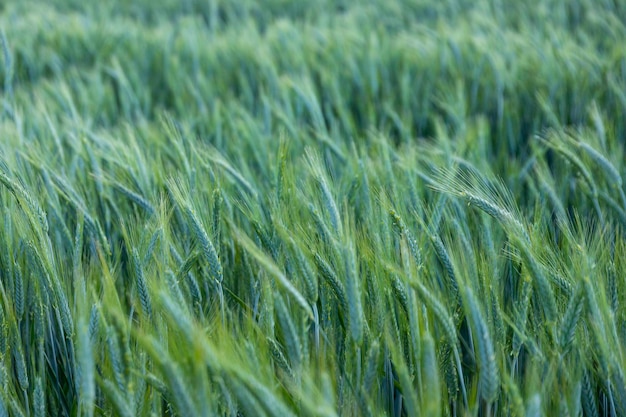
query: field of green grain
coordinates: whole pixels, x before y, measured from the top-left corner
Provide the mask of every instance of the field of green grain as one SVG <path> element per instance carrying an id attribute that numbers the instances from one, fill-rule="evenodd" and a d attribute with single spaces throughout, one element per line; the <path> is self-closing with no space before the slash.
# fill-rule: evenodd
<path id="1" fill-rule="evenodd" d="M 277 416 L 485 416 L 626 416 L 626 152 L 626 0 L 323 0 L 319 1 L 271 0 L 3 0 L 0 7 L 0 417 L 91 416 Z"/>

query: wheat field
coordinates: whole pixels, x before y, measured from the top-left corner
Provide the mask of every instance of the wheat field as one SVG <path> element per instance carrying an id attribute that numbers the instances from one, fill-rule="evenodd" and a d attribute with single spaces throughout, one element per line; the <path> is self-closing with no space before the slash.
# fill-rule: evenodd
<path id="1" fill-rule="evenodd" d="M 303 2 L 292 0 L 3 0 L 0 11 L 0 417 L 91 416 L 280 416 L 487 416 L 626 416 L 626 193 L 626 2 L 622 0 L 384 0 Z"/>

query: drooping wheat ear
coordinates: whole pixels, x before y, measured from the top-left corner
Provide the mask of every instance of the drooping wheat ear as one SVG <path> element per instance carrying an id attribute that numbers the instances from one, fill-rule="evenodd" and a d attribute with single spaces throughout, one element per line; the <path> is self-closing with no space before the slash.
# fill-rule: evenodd
<path id="1" fill-rule="evenodd" d="M 324 170 L 323 165 L 319 157 L 308 149 L 306 154 L 309 166 L 315 179 L 319 185 L 324 205 L 330 219 L 331 225 L 336 235 L 341 235 L 342 231 L 342 226 L 341 219 L 338 208 L 329 186 L 327 176 Z"/>
<path id="2" fill-rule="evenodd" d="M 522 278 L 522 282 L 521 295 L 517 304 L 516 302 L 516 310 L 515 325 L 520 333 L 525 333 L 528 317 L 528 310 L 533 291 L 533 288 L 530 276 L 524 275 Z M 512 353 L 515 357 L 518 355 L 524 342 L 524 337 L 519 333 L 515 331 L 512 342 Z"/>
<path id="3" fill-rule="evenodd" d="M 317 278 L 313 272 L 310 263 L 304 254 L 301 248 L 297 245 L 293 239 L 290 239 L 293 249 L 295 255 L 297 268 L 301 275 L 305 284 L 307 297 L 312 304 L 316 303 L 319 295 L 318 292 L 318 282 Z"/>
<path id="4" fill-rule="evenodd" d="M 595 387 L 589 375 L 589 371 L 585 369 L 583 372 L 582 378 L 581 399 L 582 407 L 585 417 L 600 417 L 597 400 Z"/>
<path id="5" fill-rule="evenodd" d="M 465 199 L 469 204 L 483 211 L 498 221 L 509 234 L 520 236 L 526 241 L 530 242 L 527 228 L 522 221 L 522 217 L 505 185 L 500 182 L 490 183 L 473 171 L 468 172 L 440 169 L 435 173 L 436 182 L 432 187 L 437 191 Z"/>
<path id="6" fill-rule="evenodd" d="M 608 178 L 613 184 L 615 186 L 622 187 L 622 178 L 619 172 L 615 166 L 601 153 L 588 144 L 588 143 L 581 141 L 576 142 L 577 146 L 585 152 L 605 173 Z"/>
<path id="7" fill-rule="evenodd" d="M 599 336 L 603 343 L 605 342 L 606 330 L 604 319 L 598 300 L 598 296 L 596 293 L 596 289 L 591 277 L 589 275 L 585 275 L 582 279 L 583 284 L 587 310 L 592 321 L 592 327 L 597 331 L 593 333 L 599 333 Z"/>
<path id="8" fill-rule="evenodd" d="M 140 207 L 144 210 L 151 216 L 155 211 L 154 206 L 145 198 L 139 194 L 131 190 L 122 184 L 114 180 L 113 185 L 115 189 L 116 189 L 123 195 L 135 204 Z"/>
<path id="9" fill-rule="evenodd" d="M 14 339 L 13 355 L 14 363 L 17 375 L 17 379 L 19 386 L 23 391 L 27 391 L 29 387 L 29 381 L 28 372 L 24 356 L 24 353 L 21 347 L 17 345 L 17 341 Z"/>
<path id="10" fill-rule="evenodd" d="M 20 271 L 21 269 L 17 263 L 14 266 L 14 303 L 16 318 L 20 321 L 24 313 L 24 309 L 25 305 L 24 300 L 24 296 L 23 281 L 21 272 Z"/>
<path id="11" fill-rule="evenodd" d="M 448 342 L 453 349 L 457 348 L 459 343 L 457 331 L 454 321 L 442 303 L 420 282 L 414 279 L 409 282 L 409 283 L 415 290 L 426 306 L 428 308 L 432 311 L 435 317 L 440 323 L 443 328 L 444 333 Z"/>
<path id="12" fill-rule="evenodd" d="M 574 338 L 577 324 L 582 312 L 584 301 L 583 284 L 579 283 L 575 292 L 572 296 L 569 302 L 561 323 L 559 337 L 559 344 L 562 351 L 565 351 L 571 344 Z"/>
<path id="13" fill-rule="evenodd" d="M 93 236 L 98 238 L 105 252 L 110 255 L 111 251 L 108 240 L 99 222 L 90 215 L 83 200 L 68 182 L 65 178 L 55 173 L 51 173 L 53 181 L 61 192 L 60 195 L 64 197 L 68 202 L 74 206 L 77 211 L 81 212 L 84 218 L 86 228 Z"/>
<path id="14" fill-rule="evenodd" d="M 359 347 L 363 340 L 363 315 L 360 289 L 358 273 L 355 260 L 355 256 L 352 249 L 346 246 L 343 251 L 343 255 L 345 267 L 346 285 L 346 289 L 350 320 L 349 321 L 351 338 Z"/>
<path id="15" fill-rule="evenodd" d="M 605 174 L 609 183 L 619 191 L 623 209 L 626 210 L 626 195 L 624 192 L 622 177 L 619 171 L 604 155 L 587 143 L 582 141 L 575 141 L 575 144 L 587 154 L 602 170 Z"/>
<path id="16" fill-rule="evenodd" d="M 190 206 L 186 206 L 185 209 L 188 216 L 192 223 L 192 227 L 200 245 L 203 253 L 208 262 L 211 275 L 213 279 L 220 283 L 223 281 L 222 267 L 216 250 L 208 236 L 200 220 L 197 216 L 195 212 Z"/>
<path id="17" fill-rule="evenodd" d="M 213 191 L 213 195 L 212 197 L 213 201 L 212 220 L 212 230 L 214 239 L 218 247 L 221 237 L 221 220 L 222 206 L 224 201 L 221 190 L 217 188 Z"/>
<path id="18" fill-rule="evenodd" d="M 302 351 L 302 344 L 298 335 L 295 324 L 292 319 L 292 316 L 288 310 L 281 295 L 277 292 L 274 293 L 274 302 L 275 310 L 282 332 L 287 350 L 288 356 L 293 369 L 297 369 L 299 368 L 303 358 Z"/>
<path id="19" fill-rule="evenodd" d="M 294 376 L 293 371 L 286 358 L 280 346 L 273 338 L 267 337 L 266 340 L 268 344 L 270 353 L 275 364 L 286 373 L 291 376 Z"/>
<path id="20" fill-rule="evenodd" d="M 212 279 L 219 283 L 223 282 L 223 273 L 221 264 L 216 250 L 193 206 L 190 200 L 189 191 L 185 185 L 180 181 L 170 179 L 167 183 L 168 189 L 177 204 L 183 211 L 191 223 L 192 229 L 198 243 L 200 244 L 201 250 L 209 266 L 209 270 Z"/>
<path id="21" fill-rule="evenodd" d="M 142 309 L 150 321 L 152 317 L 152 304 L 151 299 L 145 278 L 142 264 L 137 249 L 133 247 L 132 252 L 133 263 L 135 270 L 135 275 L 137 287 L 137 291 Z"/>
<path id="22" fill-rule="evenodd" d="M 266 254 L 257 247 L 248 236 L 238 229 L 235 225 L 231 224 L 230 226 L 235 239 L 254 259 L 274 278 L 276 283 L 281 286 L 284 290 L 291 294 L 296 303 L 303 309 L 309 318 L 313 319 L 313 314 L 310 306 L 307 302 L 305 297 L 301 293 L 285 275 L 278 265 Z"/>
<path id="23" fill-rule="evenodd" d="M 89 323 L 88 328 L 89 334 L 89 338 L 92 344 L 94 343 L 99 332 L 100 315 L 99 308 L 99 304 L 94 304 L 91 309 Z"/>
<path id="24" fill-rule="evenodd" d="M 552 205 L 554 210 L 560 221 L 565 221 L 567 217 L 566 211 L 561 200 L 554 187 L 554 181 L 548 169 L 544 163 L 536 163 L 534 169 L 535 175 L 539 183 L 539 187 L 547 196 Z"/>
<path id="25" fill-rule="evenodd" d="M 416 267 L 421 268 L 422 266 L 421 252 L 418 246 L 417 242 L 412 233 L 408 228 L 406 224 L 398 214 L 393 209 L 389 209 L 389 213 L 391 217 L 393 226 L 399 234 L 403 235 L 407 241 L 410 252 L 415 262 Z"/>
<path id="26" fill-rule="evenodd" d="M 177 280 L 185 279 L 186 286 L 192 299 L 192 306 L 195 308 L 200 306 L 202 302 L 202 294 L 198 282 L 195 277 L 190 271 L 191 268 L 197 257 L 195 253 L 184 261 L 172 243 L 170 245 L 170 252 L 178 265 L 178 270 L 176 276 Z"/>
<path id="27" fill-rule="evenodd" d="M 405 283 L 401 281 L 397 274 L 390 270 L 388 274 L 391 285 L 392 292 L 395 297 L 406 314 L 409 314 L 409 296 L 407 292 L 405 287 Z"/>
<path id="28" fill-rule="evenodd" d="M 539 296 L 542 301 L 543 310 L 547 320 L 552 324 L 554 324 L 557 316 L 557 309 L 554 294 L 550 283 L 545 275 L 543 266 L 538 262 L 536 257 L 525 244 L 519 244 L 518 246 L 519 252 L 524 263 L 528 269 L 532 278 Z"/>
<path id="29" fill-rule="evenodd" d="M 46 402 L 42 379 L 39 375 L 35 381 L 35 386 L 33 395 L 34 417 L 46 417 Z"/>
<path id="30" fill-rule="evenodd" d="M 142 262 L 143 265 L 148 265 L 153 255 L 157 245 L 163 234 L 163 229 L 159 227 L 153 233 L 150 240 L 144 256 Z"/>
<path id="31" fill-rule="evenodd" d="M 624 376 L 624 372 L 623 367 L 615 358 L 612 365 L 611 380 L 611 390 L 615 391 L 614 400 L 616 414 L 621 416 L 626 414 L 626 379 Z"/>
<path id="32" fill-rule="evenodd" d="M 494 347 L 487 324 L 484 318 L 477 301 L 471 289 L 467 286 L 465 289 L 465 299 L 467 304 L 468 312 L 472 321 L 473 339 L 478 351 L 480 383 L 480 392 L 481 396 L 486 402 L 490 403 L 496 400 L 500 387 L 500 378 L 498 365 Z"/>
<path id="33" fill-rule="evenodd" d="M 119 389 L 121 390 L 125 390 L 126 383 L 125 378 L 125 372 L 126 372 L 119 343 L 119 339 L 117 335 L 116 330 L 112 327 L 107 328 L 107 336 L 106 340 L 109 353 L 110 360 L 115 380 Z"/>
<path id="34" fill-rule="evenodd" d="M 349 310 L 346 292 L 343 285 L 340 281 L 332 268 L 319 254 L 314 254 L 314 260 L 319 272 L 330 287 L 338 301 L 340 310 L 345 318 Z"/>
<path id="35" fill-rule="evenodd" d="M 568 148 L 567 143 L 565 140 L 559 137 L 558 133 L 554 133 L 552 138 L 544 142 L 559 154 L 567 161 L 574 166 L 581 175 L 590 190 L 593 204 L 599 218 L 602 224 L 604 218 L 598 202 L 598 188 L 588 168 L 578 156 Z"/>
<path id="36" fill-rule="evenodd" d="M 459 377 L 456 368 L 454 353 L 448 342 L 442 338 L 439 345 L 439 363 L 441 371 L 443 375 L 449 399 L 452 401 L 456 401 L 459 393 Z"/>
<path id="37" fill-rule="evenodd" d="M 443 266 L 445 271 L 448 276 L 450 287 L 455 298 L 458 293 L 458 285 L 456 276 L 452 262 L 449 254 L 443 242 L 439 236 L 435 234 L 430 234 L 430 239 L 436 254 Z"/>
<path id="38" fill-rule="evenodd" d="M 10 178 L 7 172 L 0 168 L 0 181 L 9 191 L 15 198 L 18 204 L 24 211 L 36 235 L 41 239 L 48 233 L 49 229 L 46 213 L 41 208 L 38 204 L 24 188 L 20 183 Z"/>

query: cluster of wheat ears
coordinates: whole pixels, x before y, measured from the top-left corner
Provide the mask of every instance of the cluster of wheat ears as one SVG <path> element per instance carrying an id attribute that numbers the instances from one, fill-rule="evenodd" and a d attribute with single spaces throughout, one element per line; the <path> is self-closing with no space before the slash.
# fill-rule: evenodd
<path id="1" fill-rule="evenodd" d="M 360 1 L 111 0 L 106 2 L 65 0 L 6 0 L 0 6 L 0 417 L 89 416 L 394 416 L 626 416 L 626 196 L 624 192 L 626 117 L 626 5 L 623 0 L 501 0 L 374 0 Z"/>

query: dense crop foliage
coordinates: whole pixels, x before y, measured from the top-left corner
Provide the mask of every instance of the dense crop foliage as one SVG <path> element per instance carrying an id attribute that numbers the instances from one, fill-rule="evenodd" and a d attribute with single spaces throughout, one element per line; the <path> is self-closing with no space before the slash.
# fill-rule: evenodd
<path id="1" fill-rule="evenodd" d="M 622 178 L 626 173 L 626 3 L 622 0 L 414 0 L 321 1 L 127 0 L 9 0 L 0 3 L 0 56 L 0 416 L 560 416 L 626 416 L 626 197 Z"/>

